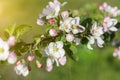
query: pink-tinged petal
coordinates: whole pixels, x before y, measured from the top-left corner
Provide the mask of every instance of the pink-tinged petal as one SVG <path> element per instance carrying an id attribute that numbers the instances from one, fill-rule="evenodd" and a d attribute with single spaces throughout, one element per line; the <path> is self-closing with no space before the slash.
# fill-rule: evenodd
<path id="1" fill-rule="evenodd" d="M 66 35 L 66 39 L 68 42 L 72 42 L 74 39 L 74 38 L 73 34 L 68 34 Z"/>
<path id="2" fill-rule="evenodd" d="M 107 26 L 104 25 L 103 27 L 104 31 L 105 32 L 109 31 L 108 30 Z"/>
<path id="3" fill-rule="evenodd" d="M 67 11 L 63 11 L 61 14 L 62 18 L 65 19 L 69 17 L 69 12 Z"/>
<path id="4" fill-rule="evenodd" d="M 58 35 L 57 31 L 53 28 L 52 27 L 49 31 L 50 36 L 53 36 L 54 37 Z"/>
<path id="5" fill-rule="evenodd" d="M 65 65 L 66 63 L 66 56 L 59 58 L 59 62 L 61 65 Z"/>
<path id="6" fill-rule="evenodd" d="M 7 42 L 9 46 L 14 46 L 15 44 L 15 40 L 16 42 L 15 36 L 10 36 Z"/>
<path id="7" fill-rule="evenodd" d="M 51 66 L 46 66 L 46 70 L 49 72 L 51 72 L 53 68 L 52 64 Z"/>
<path id="8" fill-rule="evenodd" d="M 17 61 L 17 58 L 16 53 L 12 52 L 11 52 L 8 57 L 8 63 L 13 64 Z"/>
<path id="9" fill-rule="evenodd" d="M 44 25 L 44 21 L 40 18 L 41 19 L 37 19 L 37 24 L 41 26 Z"/>

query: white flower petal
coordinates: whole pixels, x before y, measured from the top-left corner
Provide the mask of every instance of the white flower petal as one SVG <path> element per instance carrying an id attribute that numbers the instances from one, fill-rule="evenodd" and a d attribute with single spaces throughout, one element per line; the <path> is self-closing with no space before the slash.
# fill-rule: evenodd
<path id="1" fill-rule="evenodd" d="M 53 61 L 49 58 L 47 58 L 47 66 L 52 66 L 53 65 Z"/>
<path id="2" fill-rule="evenodd" d="M 92 50 L 94 49 L 90 46 L 95 43 L 95 41 L 94 37 L 90 36 L 91 37 L 87 39 L 89 39 L 89 41 L 87 45 L 88 49 Z"/>
<path id="3" fill-rule="evenodd" d="M 61 65 L 65 65 L 66 63 L 66 56 L 62 56 L 64 57 L 59 58 L 59 62 Z"/>
<path id="4" fill-rule="evenodd" d="M 112 31 L 117 31 L 118 29 L 117 28 L 113 26 L 114 27 L 110 27 L 109 30 Z"/>
<path id="5" fill-rule="evenodd" d="M 92 48 L 90 43 L 87 44 L 88 49 L 93 50 L 93 48 Z"/>
<path id="6" fill-rule="evenodd" d="M 79 33 L 79 29 L 75 28 L 77 29 L 72 29 L 73 34 L 78 34 Z"/>
<path id="7" fill-rule="evenodd" d="M 99 47 L 103 47 L 104 42 L 101 37 L 96 37 L 97 43 L 97 44 Z"/>
<path id="8" fill-rule="evenodd" d="M 58 48 L 63 48 L 63 42 L 61 41 L 57 41 L 56 44 Z"/>
<path id="9" fill-rule="evenodd" d="M 27 66 L 25 66 L 22 70 L 22 74 L 25 78 L 29 73 L 29 71 Z"/>

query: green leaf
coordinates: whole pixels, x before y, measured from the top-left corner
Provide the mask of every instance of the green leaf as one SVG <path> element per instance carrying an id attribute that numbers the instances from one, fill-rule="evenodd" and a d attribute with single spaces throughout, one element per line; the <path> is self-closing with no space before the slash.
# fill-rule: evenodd
<path id="1" fill-rule="evenodd" d="M 22 25 L 18 26 L 15 30 L 15 34 L 14 34 L 17 40 L 21 35 L 23 35 L 24 34 L 31 29 L 31 26 L 27 25 Z"/>
<path id="2" fill-rule="evenodd" d="M 35 53 L 37 57 L 41 58 L 42 57 L 42 53 L 41 55 L 40 50 L 35 50 Z"/>
<path id="3" fill-rule="evenodd" d="M 94 51 L 90 51 L 87 47 L 86 45 L 82 45 L 82 44 L 78 46 L 74 45 L 72 45 L 70 46 L 70 50 L 69 50 L 66 52 L 70 55 L 67 55 L 73 60 L 79 62 L 83 62 L 95 59 L 95 55 L 94 53 L 93 55 Z M 69 53 L 67 52 L 69 51 Z"/>
<path id="4" fill-rule="evenodd" d="M 92 60 L 94 60 L 96 56 L 95 50 L 92 50 L 92 51 L 88 49 L 86 45 L 80 45 L 76 48 L 78 49 L 78 54 L 77 55 L 79 58 L 79 62 L 86 62 Z"/>
<path id="5" fill-rule="evenodd" d="M 8 26 L 5 30 L 4 29 L 5 35 L 7 38 L 13 35 L 15 31 L 16 25 L 15 24 L 13 25 Z"/>
<path id="6" fill-rule="evenodd" d="M 40 43 L 41 39 L 42 38 L 35 38 L 35 45 L 38 45 Z"/>
<path id="7" fill-rule="evenodd" d="M 66 38 L 64 34 L 61 38 L 61 41 L 66 42 Z"/>
<path id="8" fill-rule="evenodd" d="M 72 59 L 76 61 L 79 61 L 78 50 L 76 46 L 75 45 L 71 45 L 73 46 L 70 46 L 70 50 L 72 51 L 73 55 L 72 54 Z"/>

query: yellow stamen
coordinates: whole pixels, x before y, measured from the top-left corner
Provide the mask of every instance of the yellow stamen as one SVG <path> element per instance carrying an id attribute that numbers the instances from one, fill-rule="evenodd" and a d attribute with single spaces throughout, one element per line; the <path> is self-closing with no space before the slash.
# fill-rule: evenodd
<path id="1" fill-rule="evenodd" d="M 2 48 L 0 48 L 0 53 L 3 53 L 4 51 L 4 49 Z"/>
<path id="2" fill-rule="evenodd" d="M 58 50 L 57 46 L 56 45 L 53 49 L 54 52 L 57 52 Z"/>
<path id="3" fill-rule="evenodd" d="M 72 28 L 74 28 L 74 29 L 78 27 L 74 24 L 73 24 Z"/>

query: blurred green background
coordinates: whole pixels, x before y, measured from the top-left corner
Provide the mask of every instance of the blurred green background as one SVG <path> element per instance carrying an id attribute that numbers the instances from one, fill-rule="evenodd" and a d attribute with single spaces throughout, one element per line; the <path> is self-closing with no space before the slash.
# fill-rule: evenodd
<path id="1" fill-rule="evenodd" d="M 95 53 L 88 53 L 83 51 L 79 51 L 81 55 L 80 60 L 79 62 L 75 62 L 70 59 L 67 59 L 67 64 L 64 66 L 59 68 L 54 66 L 54 68 L 52 72 L 48 73 L 44 68 L 42 69 L 37 69 L 35 63 L 34 65 L 34 61 L 31 65 L 32 66 L 32 70 L 29 75 L 28 77 L 17 76 L 14 71 L 14 65 L 2 64 L 0 64 L 0 80 L 120 80 L 120 61 L 115 58 L 112 57 L 112 53 L 114 50 L 115 49 L 108 44 L 108 47 L 105 47 L 101 49 L 92 51 Z M 45 29 L 44 27 L 40 27 L 36 24 L 36 20 L 38 16 L 38 14 L 42 12 L 42 10 L 47 4 L 49 0 L 0 0 L 0 36 L 3 36 L 3 31 L 6 26 L 14 24 L 20 25 L 18 24 L 28 24 L 32 26 L 34 26 L 33 27 L 32 31 L 28 34 L 25 35 L 27 35 L 27 39 L 24 40 L 28 41 L 31 41 L 35 34 L 41 34 Z M 105 0 L 59 0 L 62 2 L 66 1 L 69 3 L 63 8 L 66 9 L 78 9 L 85 5 L 86 4 L 96 3 L 99 4 L 105 1 Z M 120 1 L 118 0 L 106 0 L 110 5 L 114 6 L 118 6 L 120 9 Z M 33 33 L 34 31 L 34 35 Z"/>

